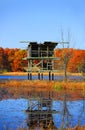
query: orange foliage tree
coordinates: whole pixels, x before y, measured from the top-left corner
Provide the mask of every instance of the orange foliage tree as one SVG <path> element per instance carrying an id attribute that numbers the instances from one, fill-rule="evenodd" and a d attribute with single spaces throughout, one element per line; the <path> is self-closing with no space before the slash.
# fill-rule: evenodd
<path id="1" fill-rule="evenodd" d="M 25 65 L 26 63 L 26 62 L 22 60 L 25 56 L 26 58 L 26 51 L 24 50 L 19 50 L 17 51 L 16 51 L 14 55 L 13 66 L 13 71 L 23 71 L 24 67 L 25 66 L 27 65 Z"/>
<path id="2" fill-rule="evenodd" d="M 81 50 L 75 49 L 70 48 L 70 50 L 67 50 L 68 48 L 63 51 L 65 52 L 64 56 L 62 52 L 63 50 L 64 49 L 56 49 L 55 54 L 56 57 L 60 57 L 60 60 L 56 61 L 56 65 L 55 63 L 56 68 L 60 70 L 61 68 L 63 71 L 63 60 L 68 60 L 64 62 L 67 62 L 67 70 L 70 72 L 75 72 L 73 73 L 77 72 L 81 72 L 83 64 L 84 64 L 85 60 L 85 50 Z M 65 58 L 66 57 L 66 59 L 62 59 Z"/>
<path id="3" fill-rule="evenodd" d="M 7 48 L 5 49 L 4 50 L 5 55 L 7 58 L 7 63 L 8 61 L 7 68 L 8 71 L 13 71 L 13 64 L 15 52 L 19 50 L 20 49 L 15 48 L 17 49 L 11 49 Z"/>
<path id="4" fill-rule="evenodd" d="M 85 61 L 85 50 L 76 50 L 74 49 L 73 53 L 73 57 L 70 59 L 68 67 L 68 71 L 73 72 L 81 72 L 82 66 Z"/>
<path id="5" fill-rule="evenodd" d="M 4 69 L 5 61 L 4 49 L 1 47 L 0 48 L 0 70 L 2 71 Z"/>
<path id="6" fill-rule="evenodd" d="M 57 69 L 61 69 L 61 71 L 64 67 L 64 63 L 65 64 L 67 69 L 70 58 L 73 56 L 73 49 L 71 48 L 64 48 L 62 49 L 56 49 L 55 54 L 55 56 L 60 58 L 60 60 L 56 61 L 56 67 Z"/>
<path id="7" fill-rule="evenodd" d="M 64 63 L 65 61 L 66 69 L 70 72 L 83 72 L 81 71 L 85 72 L 85 50 L 74 49 L 70 48 L 64 48 L 62 49 L 56 49 L 55 52 L 55 57 L 59 57 L 61 59 L 56 61 L 55 62 L 55 69 L 62 70 L 64 69 Z M 18 48 L 13 49 L 7 48 L 3 49 L 5 48 L 0 47 L 0 70 L 15 71 L 23 71 L 23 68 L 26 67 L 27 67 L 27 61 L 24 61 L 21 59 L 27 56 L 27 52 L 26 50 L 16 49 Z M 35 61 L 36 64 L 39 61 Z"/>

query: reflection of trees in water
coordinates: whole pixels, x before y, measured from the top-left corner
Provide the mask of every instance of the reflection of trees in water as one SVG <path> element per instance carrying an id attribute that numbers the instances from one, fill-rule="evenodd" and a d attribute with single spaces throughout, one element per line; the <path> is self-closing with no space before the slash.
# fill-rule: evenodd
<path id="1" fill-rule="evenodd" d="M 83 97 L 82 101 L 83 99 L 83 103 L 82 106 L 79 117 L 78 118 L 78 125 L 79 127 L 82 119 L 83 114 L 85 111 L 85 97 Z"/>
<path id="2" fill-rule="evenodd" d="M 80 126 L 81 124 L 82 117 L 85 111 L 85 96 L 84 94 L 82 101 L 83 99 L 81 110 L 80 108 L 80 113 L 78 117 L 78 124 L 74 127 L 72 123 L 72 121 L 73 115 L 71 114 L 69 105 L 67 104 L 68 98 L 69 95 L 65 92 L 63 96 L 63 107 L 61 115 L 62 113 L 62 119 L 61 128 L 58 130 L 65 130 L 63 129 L 68 130 L 85 130 L 85 126 Z"/>
<path id="3" fill-rule="evenodd" d="M 33 92 L 29 94 L 29 98 L 30 97 L 28 101 L 29 102 L 28 109 L 26 111 L 28 116 L 27 123 L 28 128 L 26 129 L 31 130 L 85 130 L 85 127 L 82 127 L 80 126 L 81 124 L 82 117 L 85 111 L 85 94 L 83 97 L 81 107 L 79 107 L 79 114 L 77 114 L 78 118 L 78 121 L 75 127 L 73 123 L 73 122 L 75 118 L 74 119 L 74 114 L 73 116 L 71 111 L 72 109 L 72 105 L 73 107 L 74 103 L 72 104 L 73 99 L 72 99 L 71 95 L 69 95 L 65 90 L 64 93 L 57 94 L 58 97 L 56 98 L 58 99 L 62 102 L 60 102 L 61 105 L 59 106 L 63 108 L 59 110 L 55 109 L 52 108 L 54 107 L 52 107 L 55 94 L 56 93 L 50 92 L 45 92 L 47 93 L 41 92 L 39 92 L 37 93 L 33 91 Z M 61 115 L 62 119 L 61 117 L 61 125 L 57 128 L 56 126 L 55 128 L 55 123 L 53 119 L 53 114 L 57 115 L 57 114 Z M 58 126 L 57 122 L 56 125 L 57 126 Z M 76 108 L 75 106 L 74 108 Z"/>
<path id="4" fill-rule="evenodd" d="M 71 127 L 70 117 L 71 118 L 72 117 L 69 111 L 67 103 L 67 96 L 69 96 L 65 93 L 63 96 L 63 104 L 62 117 L 62 121 L 61 128 Z"/>

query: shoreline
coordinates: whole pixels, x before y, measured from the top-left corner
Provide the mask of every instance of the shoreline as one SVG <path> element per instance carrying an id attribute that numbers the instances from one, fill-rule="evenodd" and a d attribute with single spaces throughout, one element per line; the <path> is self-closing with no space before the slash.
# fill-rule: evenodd
<path id="1" fill-rule="evenodd" d="M 43 94 L 45 93 L 44 97 L 48 98 L 47 97 L 47 95 L 48 95 L 49 98 L 49 95 L 47 93 L 51 92 L 50 93 L 52 97 L 52 95 L 55 95 L 51 98 L 58 99 L 59 94 L 61 96 L 61 100 L 63 100 L 64 94 L 69 95 L 69 98 L 67 95 L 67 100 L 80 100 L 85 99 L 85 82 L 80 83 L 76 82 L 63 82 L 65 81 L 60 82 L 56 81 L 58 82 L 50 81 L 51 82 L 47 81 L 41 81 L 41 82 L 38 80 L 29 81 L 27 80 L 10 80 L 6 81 L 0 82 L 0 86 L 1 100 L 7 98 L 5 99 L 10 98 L 11 95 L 13 99 L 14 98 L 23 97 L 21 96 L 28 98 L 33 94 L 35 97 L 39 97 L 41 92 Z"/>
<path id="2" fill-rule="evenodd" d="M 15 76 L 19 75 L 17 76 L 23 76 L 28 74 L 28 72 L 3 72 L 5 73 L 1 73 L 0 75 L 17 75 Z M 73 73 L 67 72 L 67 76 L 82 76 L 82 74 L 80 73 Z M 53 72 L 55 76 L 63 76 L 64 74 L 64 72 Z M 32 72 L 32 75 L 38 75 L 38 72 Z M 43 72 L 43 75 L 48 75 L 48 72 Z M 41 71 L 41 73 L 42 73 L 42 72 Z"/>

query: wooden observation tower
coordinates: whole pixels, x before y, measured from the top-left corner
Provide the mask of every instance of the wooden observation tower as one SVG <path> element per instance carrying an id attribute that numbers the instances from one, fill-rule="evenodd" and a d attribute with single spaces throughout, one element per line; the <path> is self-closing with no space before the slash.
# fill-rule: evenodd
<path id="1" fill-rule="evenodd" d="M 54 54 L 54 50 L 58 43 L 56 42 L 47 42 L 47 41 L 43 43 L 31 42 L 28 44 L 28 56 L 22 59 L 24 60 L 28 60 L 28 68 L 27 66 L 26 70 L 28 73 L 28 79 L 32 79 L 32 72 L 37 72 L 38 74 L 38 79 L 43 79 L 43 72 L 48 72 L 49 74 L 49 78 L 50 80 L 52 76 L 52 80 L 54 77 L 53 73 L 55 70 L 54 65 L 54 61 L 59 59 L 55 57 Z"/>

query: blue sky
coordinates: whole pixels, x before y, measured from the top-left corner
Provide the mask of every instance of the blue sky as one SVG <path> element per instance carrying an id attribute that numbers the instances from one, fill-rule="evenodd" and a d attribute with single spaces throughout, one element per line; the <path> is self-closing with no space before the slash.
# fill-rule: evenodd
<path id="1" fill-rule="evenodd" d="M 58 42 L 62 41 L 61 31 L 62 32 L 63 32 L 64 41 L 68 41 L 68 33 L 69 31 L 70 43 L 70 47 L 76 48 L 79 49 L 85 49 L 85 4 L 85 0 L 0 0 L 0 46 L 2 46 L 4 48 L 8 47 L 11 48 L 22 48 L 22 49 L 28 45 L 24 43 L 20 43 L 20 41 L 36 41 L 40 43 L 40 42 L 49 41 L 58 41 Z"/>

